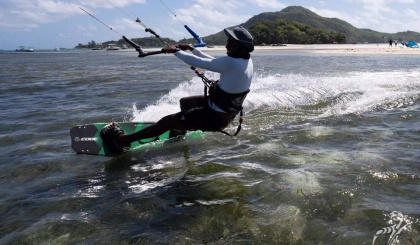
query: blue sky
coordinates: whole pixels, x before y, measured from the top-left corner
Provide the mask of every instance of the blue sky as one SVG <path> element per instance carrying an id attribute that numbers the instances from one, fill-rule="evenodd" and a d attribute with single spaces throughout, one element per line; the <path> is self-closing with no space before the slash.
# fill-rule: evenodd
<path id="1" fill-rule="evenodd" d="M 107 28 L 79 9 L 79 6 L 87 10 L 118 32 L 131 38 L 151 36 L 144 32 L 144 28 L 134 21 L 134 17 L 139 17 L 145 25 L 154 30 L 162 36 L 178 40 L 185 37 L 190 37 L 182 25 L 165 7 L 160 0 L 0 0 L 0 49 L 7 50 L 13 50 L 21 46 L 28 46 L 38 49 L 52 49 L 56 47 L 72 48 L 79 43 L 86 44 L 90 41 L 102 42 L 121 39 L 118 35 Z M 420 32 L 420 0 L 289 0 L 285 1 L 271 0 L 164 0 L 165 4 L 186 24 L 202 36 L 213 34 L 227 27 L 239 24 L 260 13 L 279 11 L 288 6 L 303 6 L 324 17 L 334 17 L 342 19 L 358 28 L 367 28 L 383 32 L 393 33 L 408 30 Z"/>

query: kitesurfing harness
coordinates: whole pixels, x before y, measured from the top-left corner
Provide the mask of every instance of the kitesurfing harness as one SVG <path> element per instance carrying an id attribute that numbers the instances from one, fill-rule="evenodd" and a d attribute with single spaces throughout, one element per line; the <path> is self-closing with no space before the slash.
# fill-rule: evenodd
<path id="1" fill-rule="evenodd" d="M 240 114 L 238 127 L 235 133 L 232 135 L 222 130 L 217 130 L 220 132 L 232 137 L 238 135 L 242 127 L 243 119 L 243 109 L 242 105 L 246 97 L 250 90 L 240 93 L 232 94 L 234 93 L 229 93 L 220 88 L 219 83 L 218 85 L 219 80 L 216 81 L 208 79 L 201 71 L 192 66 L 191 65 L 191 69 L 195 71 L 196 75 L 200 77 L 205 85 L 204 90 L 204 96 L 206 100 L 215 105 L 227 113 L 237 115 L 238 113 Z"/>

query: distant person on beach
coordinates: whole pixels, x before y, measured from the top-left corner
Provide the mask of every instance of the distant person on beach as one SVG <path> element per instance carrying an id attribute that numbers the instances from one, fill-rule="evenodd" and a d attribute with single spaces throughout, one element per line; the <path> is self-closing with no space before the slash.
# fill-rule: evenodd
<path id="1" fill-rule="evenodd" d="M 393 43 L 393 42 L 390 38 L 389 42 L 389 46 L 392 47 Z"/>
<path id="2" fill-rule="evenodd" d="M 395 40 L 395 47 L 397 47 L 398 41 L 399 40 Z"/>

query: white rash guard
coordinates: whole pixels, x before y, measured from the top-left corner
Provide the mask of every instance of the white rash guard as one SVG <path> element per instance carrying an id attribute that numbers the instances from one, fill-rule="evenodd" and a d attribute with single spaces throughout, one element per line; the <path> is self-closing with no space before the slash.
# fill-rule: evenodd
<path id="1" fill-rule="evenodd" d="M 175 55 L 189 65 L 197 67 L 211 71 L 220 73 L 219 87 L 226 92 L 234 94 L 241 93 L 247 91 L 250 87 L 253 76 L 253 62 L 251 58 L 250 59 L 234 58 L 227 56 L 216 58 L 204 53 L 197 49 L 193 49 L 191 54 L 184 51 L 179 51 L 175 52 Z M 209 104 L 215 111 L 225 112 L 222 110 L 212 103 Z"/>

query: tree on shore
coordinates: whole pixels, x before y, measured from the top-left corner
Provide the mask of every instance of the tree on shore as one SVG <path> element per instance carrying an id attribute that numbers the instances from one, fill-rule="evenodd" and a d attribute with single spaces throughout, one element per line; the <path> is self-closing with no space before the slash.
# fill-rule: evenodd
<path id="1" fill-rule="evenodd" d="M 322 44 L 343 43 L 346 43 L 346 34 L 324 30 L 312 27 L 293 20 L 280 19 L 275 21 L 262 21 L 258 22 L 252 26 L 249 29 L 254 38 L 255 44 Z"/>

